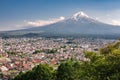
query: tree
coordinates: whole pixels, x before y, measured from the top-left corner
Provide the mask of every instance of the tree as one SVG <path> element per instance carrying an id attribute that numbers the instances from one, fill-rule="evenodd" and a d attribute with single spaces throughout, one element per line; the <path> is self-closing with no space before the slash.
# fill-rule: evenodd
<path id="1" fill-rule="evenodd" d="M 79 72 L 80 68 L 80 63 L 79 62 L 68 60 L 70 61 L 67 61 L 63 63 L 62 62 L 58 68 L 57 73 L 56 71 L 57 80 L 79 80 L 80 70 Z"/>
<path id="2" fill-rule="evenodd" d="M 120 63 L 120 48 L 119 50 L 120 43 L 119 42 L 111 44 L 104 48 L 102 48 L 102 52 L 101 50 L 100 55 L 96 54 L 98 53 L 88 52 L 85 54 L 86 58 L 90 59 L 86 62 L 83 62 L 83 65 L 80 66 L 83 66 L 81 70 L 85 73 L 83 73 L 83 78 L 81 75 L 81 79 L 86 79 L 86 78 L 90 80 L 120 80 L 120 65 L 119 67 Z"/>
<path id="3" fill-rule="evenodd" d="M 39 65 L 38 65 L 31 70 L 32 71 L 28 71 L 25 73 L 21 73 L 14 78 L 14 80 L 50 80 L 54 77 L 52 77 L 53 69 L 47 65 L 43 65 L 41 64 Z"/>
<path id="4" fill-rule="evenodd" d="M 41 64 L 37 66 L 32 69 L 34 77 L 34 80 L 51 80 L 52 76 L 52 72 L 51 68 L 47 65 L 43 65 Z"/>

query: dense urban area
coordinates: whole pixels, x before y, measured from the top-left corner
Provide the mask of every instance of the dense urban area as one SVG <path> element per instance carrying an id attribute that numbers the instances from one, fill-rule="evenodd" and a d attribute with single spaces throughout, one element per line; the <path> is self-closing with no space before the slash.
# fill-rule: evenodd
<path id="1" fill-rule="evenodd" d="M 75 39 L 71 38 L 44 38 L 40 37 L 38 38 L 16 38 L 0 39 L 0 77 L 5 78 L 7 78 L 6 79 L 10 77 L 12 78 L 18 74 L 20 71 L 25 72 L 32 69 L 34 67 L 39 64 L 48 64 L 56 69 L 60 63 L 69 59 L 75 59 L 81 61 L 85 61 L 88 59 L 84 57 L 84 51 L 91 51 L 95 52 L 99 54 L 99 48 L 103 48 L 102 47 L 107 45 L 107 44 L 115 42 L 116 40 L 98 39 L 93 39 L 79 38 Z"/>

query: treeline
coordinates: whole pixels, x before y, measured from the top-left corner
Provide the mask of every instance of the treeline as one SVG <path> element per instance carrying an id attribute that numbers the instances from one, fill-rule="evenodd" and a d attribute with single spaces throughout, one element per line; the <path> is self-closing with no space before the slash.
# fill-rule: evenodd
<path id="1" fill-rule="evenodd" d="M 40 37 L 51 38 L 90 38 L 97 39 L 95 38 L 104 39 L 118 39 L 120 36 L 120 34 L 81 34 L 77 33 L 79 34 L 75 33 L 71 34 L 65 33 L 53 32 L 55 33 L 51 32 L 43 32 L 43 33 L 34 31 L 30 32 L 32 31 L 27 32 L 29 31 L 24 31 L 22 32 L 18 30 L 18 31 L 13 32 L 15 31 L 11 32 L 13 31 L 11 31 L 0 33 L 0 37 L 4 39 L 11 38 L 23 38 L 23 37 L 27 38 L 25 37 L 30 38 L 36 38 Z"/>
<path id="2" fill-rule="evenodd" d="M 48 53 L 52 53 L 52 54 L 57 52 L 57 49 L 44 49 L 40 50 L 36 50 L 32 53 L 35 54 L 43 52 L 50 54 Z"/>
<path id="3" fill-rule="evenodd" d="M 13 80 L 120 80 L 120 43 L 118 40 L 118 42 L 111 44 L 104 48 L 100 49 L 100 54 L 99 54 L 92 52 L 85 52 L 86 61 L 77 61 L 73 59 L 67 61 L 60 64 L 57 69 L 54 69 L 48 65 L 43 65 L 41 64 L 35 67 L 31 70 L 24 73 L 20 72 Z"/>

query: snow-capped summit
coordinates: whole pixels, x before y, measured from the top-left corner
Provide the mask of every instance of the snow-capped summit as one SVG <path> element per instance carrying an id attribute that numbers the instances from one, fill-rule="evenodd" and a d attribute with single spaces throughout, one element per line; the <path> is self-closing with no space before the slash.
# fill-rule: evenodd
<path id="1" fill-rule="evenodd" d="M 71 17 L 76 20 L 77 20 L 82 17 L 84 17 L 88 18 L 89 16 L 83 12 L 81 11 L 76 13 Z"/>
<path id="2" fill-rule="evenodd" d="M 71 17 L 66 19 L 63 18 L 65 17 L 62 17 L 60 18 L 64 20 L 60 21 L 59 21 L 55 23 L 51 24 L 38 27 L 35 27 L 27 29 L 17 31 L 15 32 L 31 33 L 35 32 L 35 34 L 38 33 L 42 34 L 40 35 L 42 36 L 46 35 L 47 37 L 52 36 L 57 36 L 55 35 L 59 36 L 64 35 L 62 36 L 66 35 L 71 36 L 69 35 L 75 36 L 88 35 L 86 36 L 91 35 L 89 36 L 94 37 L 96 35 L 97 38 L 100 34 L 100 39 L 102 35 L 104 37 L 107 37 L 103 35 L 117 35 L 117 38 L 119 34 L 120 36 L 120 27 L 118 27 L 116 26 L 103 23 L 93 18 L 92 18 L 84 13 L 85 12 L 79 12 L 75 14 Z M 31 37 L 31 34 L 30 35 Z"/>

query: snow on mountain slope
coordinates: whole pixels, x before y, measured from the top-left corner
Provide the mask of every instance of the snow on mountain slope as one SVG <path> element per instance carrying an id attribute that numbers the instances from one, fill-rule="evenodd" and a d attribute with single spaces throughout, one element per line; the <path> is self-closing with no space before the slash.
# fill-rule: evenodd
<path id="1" fill-rule="evenodd" d="M 20 32 L 25 31 L 31 32 L 29 31 L 48 33 L 50 32 L 51 33 L 67 34 L 102 34 L 102 35 L 106 34 L 110 35 L 108 34 L 120 34 L 120 27 L 107 24 L 101 22 L 96 20 L 97 19 L 94 19 L 89 16 L 83 12 L 80 12 L 76 13 L 71 17 L 67 19 L 60 21 L 56 23 L 44 26 L 40 27 L 42 26 L 35 28 L 36 27 L 27 29 L 21 30 L 18 31 L 22 31 Z"/>
<path id="2" fill-rule="evenodd" d="M 77 20 L 82 17 L 87 18 L 89 18 L 89 16 L 83 12 L 82 11 L 80 12 L 75 13 L 72 17 L 73 19 Z"/>

